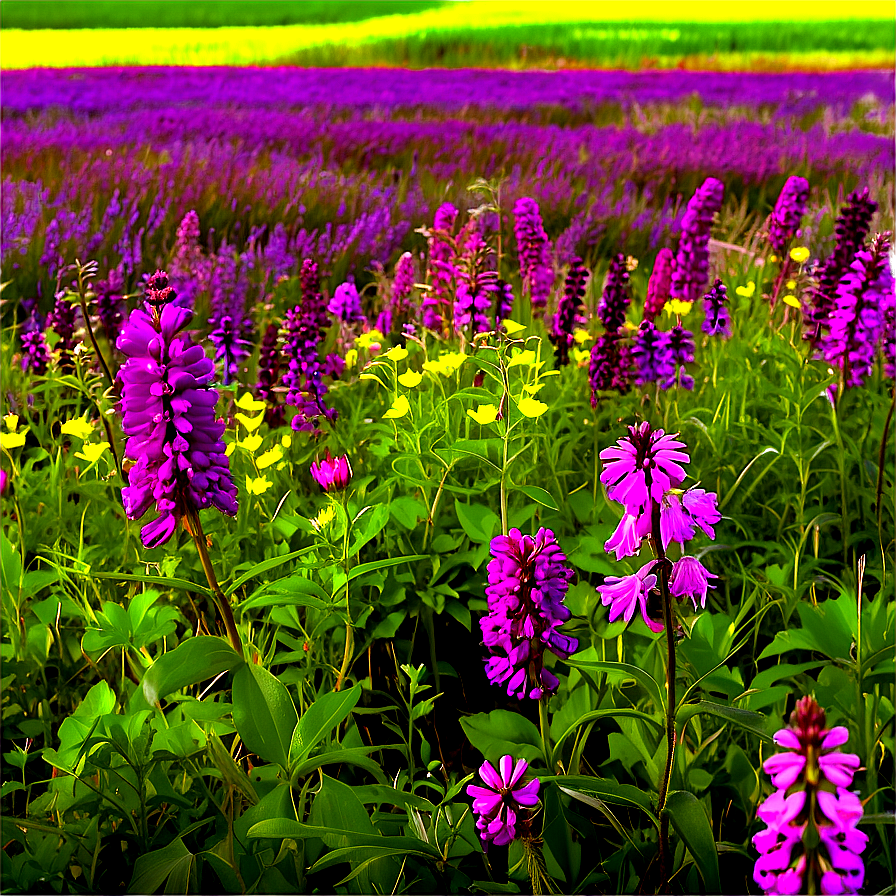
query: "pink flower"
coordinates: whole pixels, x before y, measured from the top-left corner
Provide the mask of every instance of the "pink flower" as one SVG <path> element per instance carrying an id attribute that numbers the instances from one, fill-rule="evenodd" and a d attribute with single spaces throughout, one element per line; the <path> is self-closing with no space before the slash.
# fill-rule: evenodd
<path id="1" fill-rule="evenodd" d="M 655 561 L 650 561 L 634 574 L 623 577 L 608 576 L 597 589 L 600 594 L 603 605 L 610 606 L 609 621 L 613 622 L 621 616 L 627 622 L 631 622 L 636 605 L 640 605 L 642 617 L 653 633 L 663 631 L 663 623 L 652 620 L 647 613 L 646 603 L 648 594 L 657 585 L 657 577 L 651 571 L 655 565 Z"/>
<path id="2" fill-rule="evenodd" d="M 716 587 L 709 584 L 709 579 L 718 578 L 710 572 L 694 557 L 684 556 L 674 563 L 670 579 L 670 590 L 672 595 L 678 598 L 682 598 L 686 596 L 691 598 L 695 609 L 697 608 L 697 598 L 699 597 L 701 607 L 705 607 L 707 590 Z"/>
<path id="3" fill-rule="evenodd" d="M 347 455 L 335 458 L 331 455 L 328 448 L 325 457 L 321 462 L 312 462 L 310 470 L 312 475 L 324 491 L 328 492 L 333 488 L 341 490 L 346 488 L 353 474 Z"/>
<path id="4" fill-rule="evenodd" d="M 605 543 L 604 548 L 607 553 L 614 552 L 617 560 L 639 553 L 642 540 L 650 534 L 651 521 L 648 514 L 633 515 L 626 512 L 623 516 L 612 536 Z"/>
<path id="5" fill-rule="evenodd" d="M 506 755 L 499 761 L 499 772 L 487 761 L 480 767 L 479 774 L 487 787 L 472 784 L 467 787 L 466 793 L 473 798 L 473 812 L 478 815 L 477 824 L 482 840 L 502 846 L 517 838 L 516 827 L 518 813 L 537 804 L 540 781 L 536 778 L 521 786 L 520 782 L 528 767 L 528 763 L 523 758 L 514 763 L 512 756 Z"/>

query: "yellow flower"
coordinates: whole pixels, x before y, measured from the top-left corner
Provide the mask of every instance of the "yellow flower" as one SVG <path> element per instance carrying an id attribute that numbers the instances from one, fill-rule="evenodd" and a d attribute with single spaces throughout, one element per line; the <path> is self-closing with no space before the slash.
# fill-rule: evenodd
<path id="1" fill-rule="evenodd" d="M 253 418 L 241 413 L 236 413 L 234 418 L 241 422 L 248 431 L 252 432 L 259 428 L 265 415 L 261 414 Z"/>
<path id="2" fill-rule="evenodd" d="M 535 394 L 543 388 L 545 384 L 542 382 L 538 383 L 530 384 L 524 384 L 522 388 L 526 392 L 531 395 Z"/>
<path id="3" fill-rule="evenodd" d="M 807 260 L 810 254 L 808 248 L 804 247 L 796 247 L 790 250 L 790 258 L 797 263 L 801 264 Z"/>
<path id="4" fill-rule="evenodd" d="M 311 520 L 313 527 L 319 531 L 330 523 L 335 519 L 336 512 L 334 507 L 332 504 L 328 504 L 325 508 L 322 509 L 315 519 Z"/>
<path id="5" fill-rule="evenodd" d="M 533 398 L 528 396 L 520 399 L 518 403 L 519 410 L 525 417 L 534 418 L 540 416 L 548 409 L 548 405 Z"/>
<path id="6" fill-rule="evenodd" d="M 422 380 L 422 374 L 415 371 L 409 370 L 397 377 L 398 382 L 402 385 L 409 388 L 414 388 L 419 385 Z"/>
<path id="7" fill-rule="evenodd" d="M 232 442 L 227 445 L 225 452 L 225 456 L 230 457 L 235 449 L 237 442 Z"/>
<path id="8" fill-rule="evenodd" d="M 409 413 L 410 407 L 407 397 L 403 395 L 399 395 L 394 402 L 392 406 L 384 415 L 384 419 L 394 419 L 402 417 Z"/>
<path id="9" fill-rule="evenodd" d="M 261 411 L 266 409 L 266 403 L 263 401 L 257 400 L 252 397 L 251 393 L 247 392 L 236 402 L 236 406 L 247 411 Z"/>
<path id="10" fill-rule="evenodd" d="M 428 372 L 435 373 L 445 376 L 451 375 L 461 366 L 466 359 L 466 355 L 460 352 L 442 352 L 439 356 L 437 360 L 426 361 L 423 365 L 423 369 Z"/>
<path id="11" fill-rule="evenodd" d="M 240 444 L 244 449 L 253 454 L 254 454 L 261 445 L 263 440 L 261 436 L 257 434 L 254 434 L 241 441 Z"/>
<path id="12" fill-rule="evenodd" d="M 777 262 L 779 260 L 777 256 L 773 254 L 769 257 L 769 261 L 773 263 Z"/>
<path id="13" fill-rule="evenodd" d="M 249 494 L 256 495 L 260 495 L 264 493 L 272 487 L 273 483 L 268 480 L 264 475 L 263 475 L 255 479 L 248 477 L 246 479 L 246 489 Z"/>
<path id="14" fill-rule="evenodd" d="M 358 357 L 358 351 L 355 349 L 349 349 L 345 355 L 345 363 L 347 368 L 352 368 L 356 365 Z"/>
<path id="15" fill-rule="evenodd" d="M 572 355 L 574 361 L 579 366 L 590 360 L 590 351 L 586 349 L 581 349 L 573 348 Z"/>
<path id="16" fill-rule="evenodd" d="M 531 350 L 515 351 L 507 365 L 508 368 L 520 365 L 530 366 L 536 362 L 536 352 Z"/>
<path id="17" fill-rule="evenodd" d="M 788 294 L 783 297 L 783 302 L 788 305 L 797 309 L 801 309 L 801 304 L 799 300 L 792 294 Z"/>
<path id="18" fill-rule="evenodd" d="M 594 338 L 587 332 L 587 330 L 579 328 L 580 329 L 575 329 L 573 333 L 574 339 L 577 345 L 581 345 Z"/>
<path id="19" fill-rule="evenodd" d="M 93 426 L 87 422 L 85 418 L 76 418 L 61 424 L 61 434 L 71 435 L 82 440 L 87 439 L 94 431 Z"/>
<path id="20" fill-rule="evenodd" d="M 396 362 L 406 359 L 408 357 L 409 353 L 406 348 L 399 346 L 395 346 L 385 353 L 384 356 L 389 359 Z"/>
<path id="21" fill-rule="evenodd" d="M 735 291 L 739 295 L 746 298 L 752 297 L 755 291 L 755 282 L 749 281 L 746 286 L 738 286 Z"/>
<path id="22" fill-rule="evenodd" d="M 4 416 L 4 420 L 8 431 L 11 432 L 15 432 L 17 428 L 19 420 L 19 416 L 15 414 L 10 413 Z"/>
<path id="23" fill-rule="evenodd" d="M 26 433 L 0 433 L 0 447 L 9 450 L 13 448 L 20 447 L 26 442 Z"/>
<path id="24" fill-rule="evenodd" d="M 666 312 L 684 317 L 691 311 L 693 303 L 676 299 L 672 299 L 665 304 L 664 309 Z"/>
<path id="25" fill-rule="evenodd" d="M 480 404 L 476 411 L 468 410 L 467 415 L 480 425 L 486 425 L 494 422 L 497 418 L 498 408 L 492 404 L 484 405 Z"/>
<path id="26" fill-rule="evenodd" d="M 630 255 L 625 258 L 625 263 L 627 271 L 631 272 L 637 269 L 639 263 L 638 259 Z"/>
<path id="27" fill-rule="evenodd" d="M 505 319 L 501 321 L 501 326 L 508 335 L 513 335 L 526 329 L 526 326 L 509 319 Z"/>
<path id="28" fill-rule="evenodd" d="M 91 464 L 95 463 L 110 447 L 109 442 L 104 441 L 97 443 L 91 443 L 85 442 L 82 446 L 82 450 L 75 453 L 75 456 L 84 460 Z"/>
<path id="29" fill-rule="evenodd" d="M 289 448 L 292 443 L 292 436 L 289 434 L 285 434 L 281 439 L 281 445 L 285 448 Z"/>
<path id="30" fill-rule="evenodd" d="M 355 345 L 359 348 L 368 349 L 374 344 L 380 345 L 384 338 L 384 334 L 375 328 L 365 333 L 361 334 L 355 341 Z"/>
<path id="31" fill-rule="evenodd" d="M 256 462 L 258 469 L 263 469 L 280 460 L 283 456 L 283 452 L 281 446 L 275 446 L 262 454 L 257 458 Z"/>
<path id="32" fill-rule="evenodd" d="M 796 281 L 794 280 L 789 280 L 786 284 L 787 289 L 792 290 L 796 289 Z"/>

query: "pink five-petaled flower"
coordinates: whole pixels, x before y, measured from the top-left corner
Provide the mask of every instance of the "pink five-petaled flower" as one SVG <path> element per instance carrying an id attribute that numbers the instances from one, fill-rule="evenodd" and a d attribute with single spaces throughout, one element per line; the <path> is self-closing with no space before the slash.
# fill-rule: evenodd
<path id="1" fill-rule="evenodd" d="M 685 447 L 684 443 L 677 440 L 674 435 L 666 435 L 662 429 L 651 430 L 649 422 L 645 421 L 639 425 L 629 427 L 630 435 L 619 439 L 616 446 L 610 446 L 599 454 L 605 465 L 600 477 L 601 482 L 608 486 L 607 497 L 623 504 L 629 514 L 635 515 L 647 510 L 650 501 L 660 503 L 667 492 L 685 479 L 685 472 L 681 464 L 690 462 L 689 456 L 678 449 Z"/>
<path id="2" fill-rule="evenodd" d="M 635 606 L 640 605 L 641 613 L 645 623 L 654 632 L 661 632 L 664 628 L 663 623 L 652 620 L 648 614 L 646 604 L 648 593 L 657 585 L 657 576 L 652 573 L 656 561 L 650 561 L 634 574 L 623 577 L 608 576 L 602 585 L 597 586 L 603 605 L 611 607 L 608 619 L 611 623 L 622 616 L 625 622 L 630 622 L 634 614 Z"/>
<path id="3" fill-rule="evenodd" d="M 492 842 L 497 846 L 505 845 L 516 839 L 517 814 L 522 810 L 532 808 L 537 804 L 540 781 L 536 778 L 521 786 L 520 782 L 528 767 L 528 763 L 523 758 L 515 762 L 510 755 L 504 755 L 499 763 L 500 773 L 487 761 L 480 767 L 479 774 L 487 787 L 472 784 L 467 787 L 466 793 L 473 798 L 473 812 L 479 816 L 476 823 L 482 839 L 487 843 Z"/>
<path id="4" fill-rule="evenodd" d="M 342 490 L 346 488 L 352 476 L 353 472 L 347 454 L 335 459 L 327 448 L 325 459 L 318 462 L 312 462 L 310 470 L 313 477 L 325 492 L 335 489 Z"/>
<path id="5" fill-rule="evenodd" d="M 708 588 L 716 587 L 709 584 L 709 579 L 718 578 L 708 571 L 695 557 L 684 556 L 674 563 L 669 581 L 670 593 L 677 598 L 690 597 L 696 611 L 698 599 L 701 607 L 705 607 Z"/>

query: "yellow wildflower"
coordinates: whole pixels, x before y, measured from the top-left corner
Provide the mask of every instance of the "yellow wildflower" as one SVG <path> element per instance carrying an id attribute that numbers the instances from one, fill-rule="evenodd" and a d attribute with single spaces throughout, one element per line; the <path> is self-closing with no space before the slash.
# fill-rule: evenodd
<path id="1" fill-rule="evenodd" d="M 356 339 L 355 344 L 358 348 L 369 349 L 375 344 L 379 347 L 384 338 L 384 334 L 375 328 L 362 334 Z"/>
<path id="2" fill-rule="evenodd" d="M 329 504 L 319 512 L 316 518 L 311 521 L 315 529 L 319 531 L 325 527 L 335 519 L 336 512 L 333 504 Z"/>
<path id="3" fill-rule="evenodd" d="M 501 326 L 508 335 L 513 335 L 526 329 L 526 326 L 509 319 L 505 319 L 501 321 Z"/>
<path id="4" fill-rule="evenodd" d="M 246 411 L 262 411 L 266 409 L 266 403 L 252 397 L 251 393 L 245 392 L 240 399 L 235 402 L 236 406 Z"/>
<path id="5" fill-rule="evenodd" d="M 95 428 L 83 418 L 76 418 L 61 424 L 61 434 L 71 435 L 82 440 L 87 439 L 93 432 Z"/>
<path id="6" fill-rule="evenodd" d="M 786 284 L 787 289 L 792 290 L 796 289 L 796 281 L 794 280 L 788 280 Z"/>
<path id="7" fill-rule="evenodd" d="M 244 449 L 253 454 L 254 454 L 261 445 L 263 440 L 261 436 L 257 434 L 254 434 L 241 441 L 240 444 Z"/>
<path id="8" fill-rule="evenodd" d="M 788 294 L 783 297 L 783 302 L 788 305 L 797 309 L 801 309 L 801 304 L 799 300 L 792 294 Z"/>
<path id="9" fill-rule="evenodd" d="M 468 410 L 467 415 L 480 425 L 486 425 L 494 422 L 497 418 L 498 408 L 494 405 L 490 404 L 484 405 L 480 404 L 476 411 Z"/>
<path id="10" fill-rule="evenodd" d="M 384 415 L 384 419 L 396 419 L 404 416 L 409 413 L 410 407 L 407 397 L 403 395 L 399 395 L 394 402 L 392 406 Z"/>
<path id="11" fill-rule="evenodd" d="M 281 445 L 285 448 L 289 448 L 292 443 L 292 438 L 291 434 L 285 434 L 281 439 Z"/>
<path id="12" fill-rule="evenodd" d="M 398 382 L 402 385 L 408 388 L 414 388 L 419 385 L 422 380 L 422 374 L 415 371 L 409 370 L 397 377 Z"/>
<path id="13" fill-rule="evenodd" d="M 358 351 L 355 349 L 349 349 L 345 355 L 345 363 L 347 368 L 352 368 L 356 365 L 358 357 Z"/>
<path id="14" fill-rule="evenodd" d="M 693 303 L 688 301 L 684 301 L 677 299 L 672 299 L 665 304 L 664 308 L 665 312 L 684 317 L 691 311 Z"/>
<path id="15" fill-rule="evenodd" d="M 260 427 L 265 415 L 261 414 L 253 418 L 241 413 L 236 413 L 235 417 L 248 431 L 253 432 Z"/>
<path id="16" fill-rule="evenodd" d="M 225 456 L 230 457 L 235 449 L 237 442 L 230 442 L 226 447 L 225 452 Z"/>
<path id="17" fill-rule="evenodd" d="M 746 286 L 738 286 L 735 291 L 739 295 L 746 298 L 752 297 L 755 291 L 755 282 L 749 281 Z"/>
<path id="18" fill-rule="evenodd" d="M 282 447 L 278 446 L 274 446 L 274 447 L 265 452 L 256 459 L 256 464 L 259 469 L 263 469 L 282 459 L 283 455 Z"/>
<path id="19" fill-rule="evenodd" d="M 630 255 L 626 257 L 625 261 L 626 271 L 631 272 L 638 268 L 639 263 L 638 259 Z"/>
<path id="20" fill-rule="evenodd" d="M 581 345 L 594 338 L 585 329 L 579 328 L 574 330 L 573 334 L 576 345 Z"/>
<path id="21" fill-rule="evenodd" d="M 804 247 L 796 247 L 790 250 L 790 258 L 797 263 L 801 264 L 807 260 L 810 254 L 808 248 Z"/>
<path id="22" fill-rule="evenodd" d="M 17 428 L 19 420 L 19 416 L 15 414 L 10 413 L 4 416 L 6 427 L 9 432 L 15 432 Z"/>
<path id="23" fill-rule="evenodd" d="M 522 388 L 526 392 L 531 395 L 535 394 L 543 388 L 545 384 L 542 382 L 538 383 L 530 384 L 524 384 Z"/>
<path id="24" fill-rule="evenodd" d="M 75 453 L 75 457 L 81 458 L 91 464 L 95 463 L 110 447 L 109 441 L 103 441 L 98 443 L 91 443 L 85 442 L 82 446 L 82 450 Z"/>
<path id="25" fill-rule="evenodd" d="M 385 353 L 385 357 L 396 362 L 406 359 L 408 357 L 409 353 L 406 348 L 399 346 L 395 346 Z"/>
<path id="26" fill-rule="evenodd" d="M 9 450 L 13 448 L 20 447 L 26 442 L 26 433 L 0 433 L 0 447 Z"/>
<path id="27" fill-rule="evenodd" d="M 246 483 L 246 489 L 249 494 L 254 495 L 260 495 L 264 493 L 272 487 L 273 483 L 267 479 L 264 475 L 263 475 L 255 479 L 247 476 Z"/>
<path id="28" fill-rule="evenodd" d="M 520 412 L 526 417 L 533 418 L 537 417 L 544 413 L 548 408 L 547 404 L 539 401 L 531 397 L 527 396 L 520 399 L 517 404 Z"/>

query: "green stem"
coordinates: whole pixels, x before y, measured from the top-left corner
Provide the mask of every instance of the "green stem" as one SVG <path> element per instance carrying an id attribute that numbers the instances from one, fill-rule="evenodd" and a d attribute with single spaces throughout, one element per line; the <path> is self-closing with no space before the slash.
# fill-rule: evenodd
<path id="1" fill-rule="evenodd" d="M 191 507 L 186 514 L 189 525 L 189 529 L 193 537 L 206 577 L 232 646 L 239 655 L 243 657 L 243 647 L 229 602 L 219 585 L 207 548 L 206 540 L 202 527 L 198 511 Z"/>
<path id="2" fill-rule="evenodd" d="M 550 775 L 555 773 L 547 707 L 547 697 L 543 697 L 538 700 L 539 710 L 539 721 L 544 755 Z"/>
<path id="3" fill-rule="evenodd" d="M 350 609 L 349 564 L 348 548 L 349 528 L 348 501 L 347 496 L 343 492 L 343 507 L 345 519 L 345 525 L 343 541 L 343 567 L 346 579 L 345 586 L 346 628 L 345 645 L 343 659 L 334 690 L 339 691 L 348 672 L 352 659 L 354 643 L 353 628 Z"/>

